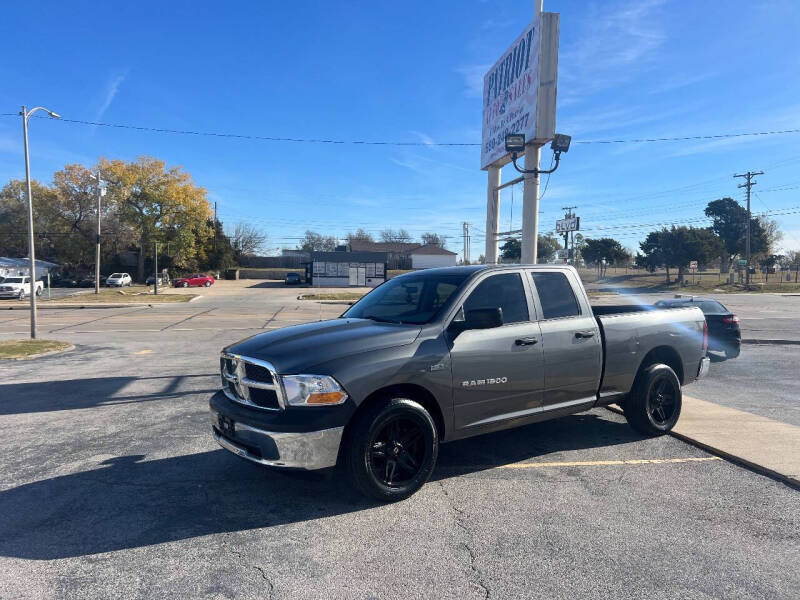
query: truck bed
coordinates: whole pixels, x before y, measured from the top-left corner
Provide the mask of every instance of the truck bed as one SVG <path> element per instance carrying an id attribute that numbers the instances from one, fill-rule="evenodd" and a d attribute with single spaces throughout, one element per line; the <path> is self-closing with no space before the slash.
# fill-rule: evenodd
<path id="1" fill-rule="evenodd" d="M 703 333 L 705 318 L 699 308 L 658 308 L 651 305 L 609 305 L 605 306 L 593 306 L 592 310 L 599 325 L 604 347 L 603 372 L 599 393 L 600 400 L 628 393 L 632 387 L 635 375 L 647 354 L 653 351 L 662 352 L 675 357 L 679 372 L 678 376 L 683 384 L 691 382 L 696 375 L 695 370 L 702 355 Z"/>

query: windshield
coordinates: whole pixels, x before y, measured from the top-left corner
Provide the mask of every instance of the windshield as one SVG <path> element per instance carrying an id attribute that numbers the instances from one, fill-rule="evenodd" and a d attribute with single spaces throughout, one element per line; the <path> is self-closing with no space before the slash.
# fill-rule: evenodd
<path id="1" fill-rule="evenodd" d="M 471 273 L 465 272 L 455 274 L 417 273 L 400 276 L 381 285 L 364 297 L 344 313 L 343 317 L 372 319 L 378 321 L 415 324 L 427 323 L 436 317 L 452 298 L 455 293 Z"/>
<path id="2" fill-rule="evenodd" d="M 23 281 L 22 277 L 9 277 L 4 280 L 4 283 L 22 283 Z"/>
<path id="3" fill-rule="evenodd" d="M 110 275 L 110 278 L 122 278 L 123 276 L 123 274 L 119 273 L 112 273 L 114 274 Z"/>

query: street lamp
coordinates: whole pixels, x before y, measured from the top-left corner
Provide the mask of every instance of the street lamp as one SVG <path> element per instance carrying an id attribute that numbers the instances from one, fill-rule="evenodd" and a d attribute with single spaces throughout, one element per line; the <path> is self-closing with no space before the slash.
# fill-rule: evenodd
<path id="1" fill-rule="evenodd" d="M 43 107 L 36 107 L 28 112 L 24 104 L 20 113 L 23 121 L 24 150 L 25 156 L 26 186 L 28 201 L 28 235 L 29 249 L 30 287 L 29 291 L 30 301 L 30 317 L 31 339 L 35 339 L 37 326 L 36 313 L 36 297 L 35 284 L 36 276 L 34 243 L 33 220 L 32 192 L 31 187 L 29 159 L 28 132 L 28 119 L 39 110 L 44 110 L 53 118 L 60 118 L 60 115 Z"/>

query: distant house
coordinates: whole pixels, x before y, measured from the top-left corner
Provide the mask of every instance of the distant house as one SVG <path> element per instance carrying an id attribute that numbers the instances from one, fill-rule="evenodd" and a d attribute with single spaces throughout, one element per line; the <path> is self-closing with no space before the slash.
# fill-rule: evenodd
<path id="1" fill-rule="evenodd" d="M 11 276 L 25 275 L 29 274 L 29 258 L 18 258 L 0 257 L 0 278 Z M 40 260 L 35 260 L 36 280 L 46 278 L 47 274 L 52 270 L 60 266 L 57 264 Z"/>
<path id="2" fill-rule="evenodd" d="M 443 266 L 452 266 L 456 265 L 457 254 L 432 244 L 423 245 L 416 243 L 394 242 L 375 242 L 355 239 L 350 242 L 349 248 L 351 252 L 384 252 L 387 256 L 388 269 L 419 269 Z"/>
<path id="3" fill-rule="evenodd" d="M 411 265 L 412 269 L 421 269 L 437 267 L 456 266 L 457 254 L 434 244 L 427 244 L 425 245 L 419 245 L 408 253 L 411 259 Z"/>

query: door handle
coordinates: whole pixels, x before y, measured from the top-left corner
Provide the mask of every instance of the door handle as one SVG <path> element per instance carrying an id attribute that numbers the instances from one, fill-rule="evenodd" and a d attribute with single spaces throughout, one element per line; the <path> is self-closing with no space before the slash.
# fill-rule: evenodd
<path id="1" fill-rule="evenodd" d="M 520 338 L 515 340 L 515 345 L 520 346 L 530 345 L 534 345 L 538 343 L 538 339 L 535 337 L 526 337 Z"/>
<path id="2" fill-rule="evenodd" d="M 594 332 L 590 331 L 577 331 L 579 332 L 575 332 L 574 337 L 580 339 L 590 338 L 594 336 Z"/>

